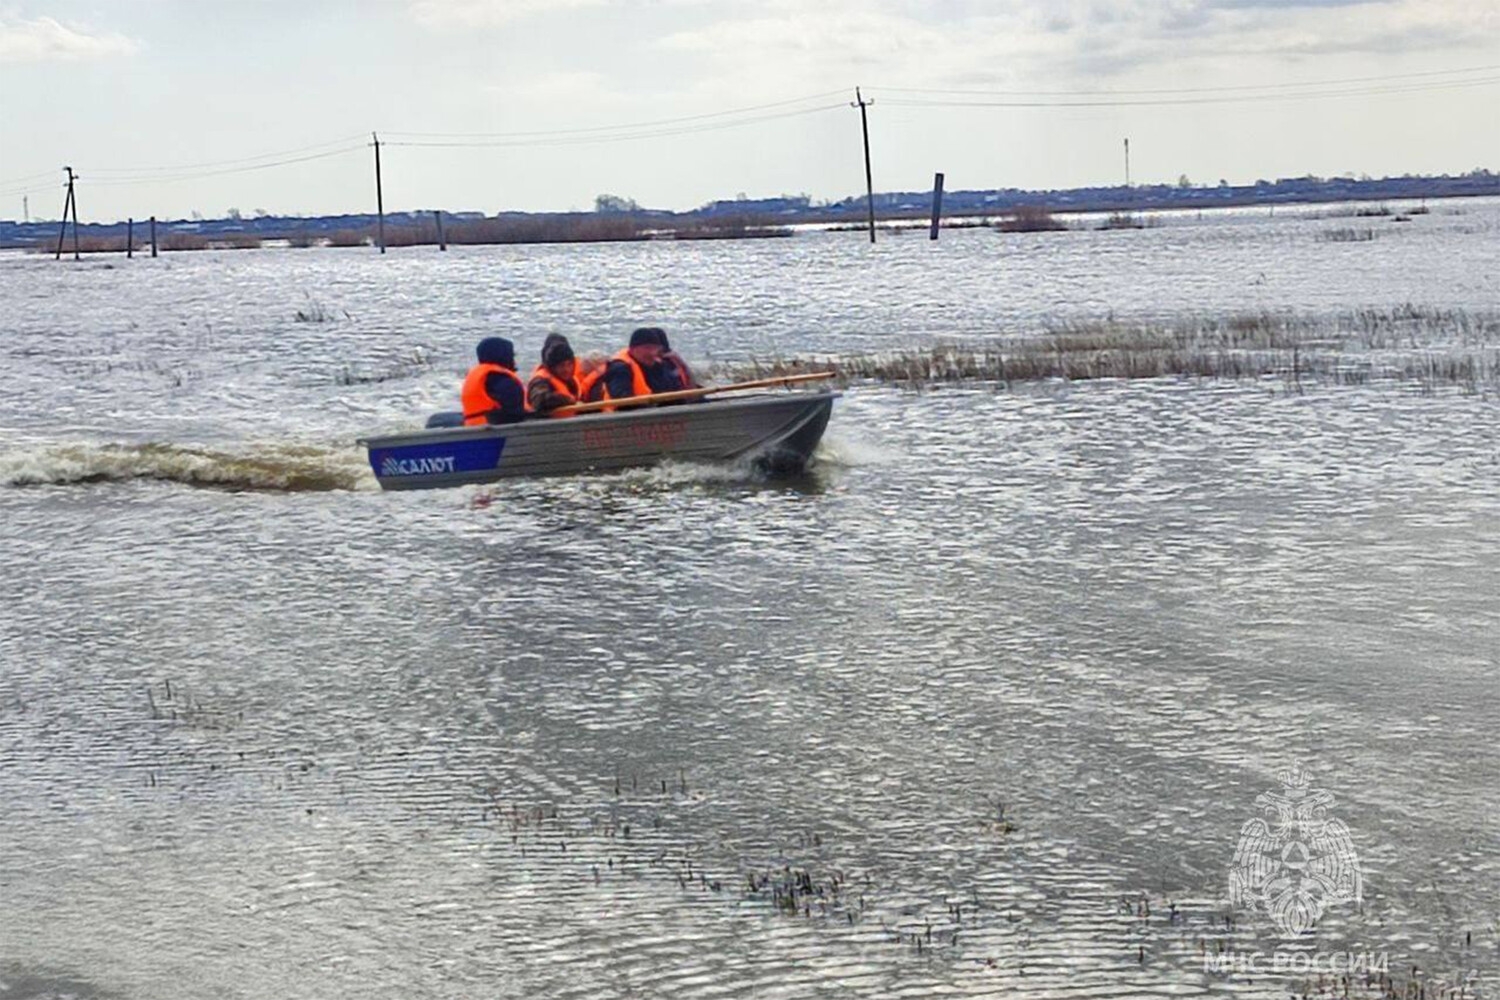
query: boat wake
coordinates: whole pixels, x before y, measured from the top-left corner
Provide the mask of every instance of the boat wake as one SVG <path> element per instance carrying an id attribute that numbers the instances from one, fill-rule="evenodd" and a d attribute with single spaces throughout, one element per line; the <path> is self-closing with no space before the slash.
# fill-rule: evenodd
<path id="1" fill-rule="evenodd" d="M 831 431 L 823 438 L 814 454 L 815 467 L 853 468 L 880 465 L 894 465 L 903 458 L 900 452 L 864 437 Z"/>
<path id="2" fill-rule="evenodd" d="M 153 442 L 144 444 L 98 443 L 44 444 L 0 451 L 0 486 L 16 487 L 81 485 L 139 480 L 167 481 L 193 487 L 238 491 L 305 492 L 376 489 L 376 483 L 359 450 L 286 445 L 253 445 L 240 452 Z"/>
<path id="3" fill-rule="evenodd" d="M 264 443 L 233 450 L 155 442 L 139 443 L 41 442 L 28 446 L 0 446 L 0 487 L 72 486 L 145 480 L 175 483 L 191 487 L 232 491 L 305 492 L 379 489 L 360 449 Z M 785 484 L 746 462 L 721 464 L 669 461 L 653 467 L 625 470 L 600 477 L 600 482 L 612 488 L 663 490 Z M 876 463 L 888 457 L 876 447 L 859 442 L 826 440 L 818 448 L 812 469 L 798 480 L 821 484 L 821 477 L 843 467 Z"/>

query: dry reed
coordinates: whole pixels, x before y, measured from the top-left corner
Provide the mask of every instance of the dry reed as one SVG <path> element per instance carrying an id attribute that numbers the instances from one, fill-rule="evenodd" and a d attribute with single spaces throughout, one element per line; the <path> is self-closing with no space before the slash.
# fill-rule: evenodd
<path id="1" fill-rule="evenodd" d="M 1034 334 L 842 355 L 760 359 L 723 367 L 714 377 L 735 380 L 817 371 L 834 371 L 843 382 L 868 380 L 915 388 L 944 383 L 988 383 L 1006 385 L 1054 380 L 1135 379 L 1177 376 L 1223 379 L 1279 378 L 1291 383 L 1362 384 L 1384 380 L 1413 383 L 1428 388 L 1451 384 L 1473 392 L 1500 387 L 1500 313 L 1430 310 L 1408 305 L 1392 310 L 1363 310 L 1328 319 L 1275 313 L 1189 319 L 1163 323 L 1106 321 L 1061 324 Z"/>

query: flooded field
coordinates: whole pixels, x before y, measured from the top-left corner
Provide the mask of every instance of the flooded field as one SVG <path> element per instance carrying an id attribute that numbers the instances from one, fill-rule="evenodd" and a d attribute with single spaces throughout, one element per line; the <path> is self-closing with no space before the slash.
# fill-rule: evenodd
<path id="1" fill-rule="evenodd" d="M 586 349 L 612 349 L 637 322 L 656 321 L 701 365 L 1007 342 L 1102 324 L 1172 324 L 1263 313 L 1334 327 L 1359 310 L 1421 309 L 1419 352 L 1495 358 L 1491 341 L 1462 343 L 1454 316 L 1486 317 L 1500 299 L 1500 205 L 1445 202 L 1366 241 L 1319 238 L 1348 219 L 1242 213 L 1125 232 L 902 234 L 870 249 L 859 234 L 805 235 L 762 243 L 616 246 L 194 253 L 153 260 L 0 258 L 0 933 L 0 997 L 825 997 L 1494 996 L 1500 988 L 1500 598 L 1500 394 L 1491 382 L 1259 377 L 927 382 L 856 371 L 811 474 L 791 482 L 700 466 L 408 494 L 380 494 L 353 439 L 449 407 L 477 336 L 512 335 L 528 364 L 552 329 Z M 1312 932 L 1289 939 L 1268 907 L 1230 901 L 1230 879 L 1266 795 L 1300 787 L 1295 764 L 1348 836 L 1321 851 L 1360 873 L 1359 902 L 1325 894 Z"/>

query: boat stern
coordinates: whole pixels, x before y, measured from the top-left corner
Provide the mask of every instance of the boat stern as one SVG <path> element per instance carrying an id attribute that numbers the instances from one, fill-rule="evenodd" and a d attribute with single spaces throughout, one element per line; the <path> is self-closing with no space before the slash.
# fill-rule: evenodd
<path id="1" fill-rule="evenodd" d="M 404 435 L 369 439 L 365 442 L 372 471 L 384 489 L 432 488 L 492 479 L 500 464 L 507 438 L 484 427 L 442 435 L 436 438 L 426 435 L 419 439 Z"/>

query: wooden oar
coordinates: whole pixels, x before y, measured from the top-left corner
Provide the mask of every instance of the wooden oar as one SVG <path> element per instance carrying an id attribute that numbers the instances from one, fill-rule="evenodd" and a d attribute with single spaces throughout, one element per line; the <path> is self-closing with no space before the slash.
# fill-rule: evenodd
<path id="1" fill-rule="evenodd" d="M 571 405 L 551 411 L 549 415 L 569 415 L 590 413 L 608 409 L 616 409 L 695 399 L 712 394 L 813 381 L 819 381 L 835 377 L 834 372 L 818 372 L 777 377 L 724 385 L 672 391 L 640 396 Z"/>

